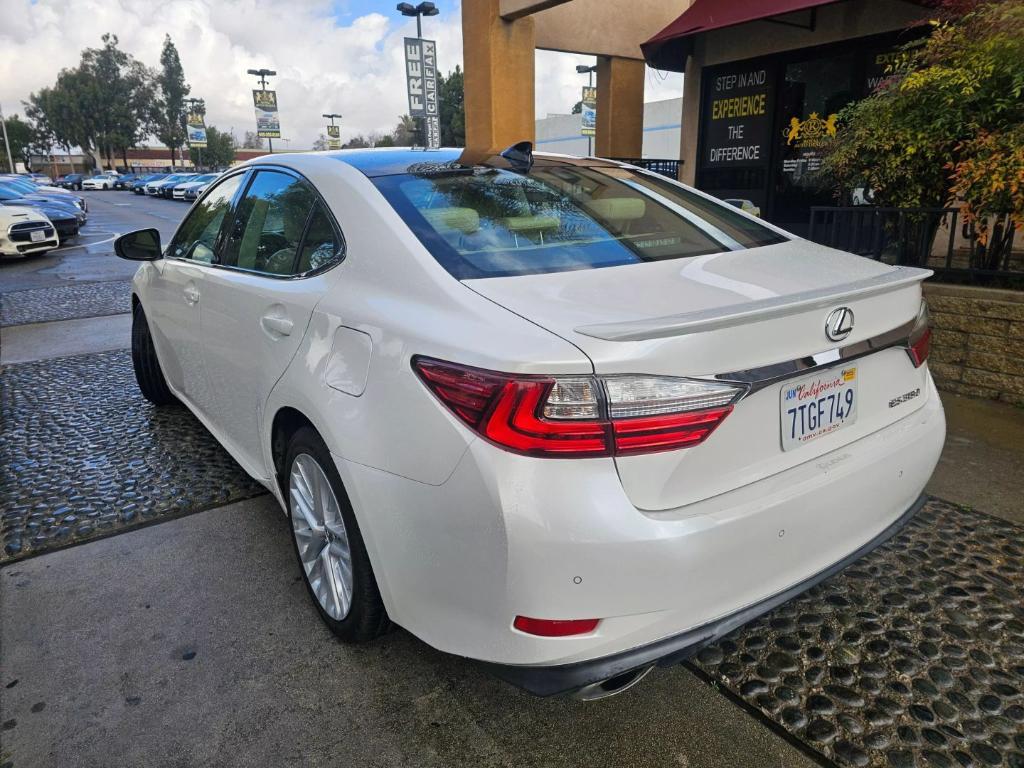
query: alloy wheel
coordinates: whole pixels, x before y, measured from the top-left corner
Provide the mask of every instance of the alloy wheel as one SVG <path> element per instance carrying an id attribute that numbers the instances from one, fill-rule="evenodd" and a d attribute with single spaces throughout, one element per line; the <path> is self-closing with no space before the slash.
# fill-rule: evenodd
<path id="1" fill-rule="evenodd" d="M 327 477 L 317 461 L 311 455 L 303 453 L 295 457 L 289 475 L 289 488 L 292 524 L 299 556 L 309 584 L 321 607 L 333 619 L 339 621 L 347 616 L 351 607 L 353 592 L 353 561 L 348 535 L 337 498 Z"/>

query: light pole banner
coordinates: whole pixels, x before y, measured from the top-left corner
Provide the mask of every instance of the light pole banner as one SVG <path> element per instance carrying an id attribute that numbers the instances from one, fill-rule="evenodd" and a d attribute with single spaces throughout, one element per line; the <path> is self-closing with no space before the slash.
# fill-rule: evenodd
<path id="1" fill-rule="evenodd" d="M 424 141 L 427 147 L 436 148 L 440 146 L 439 109 L 437 87 L 436 42 L 417 38 L 405 38 L 405 60 L 410 116 L 424 119 Z"/>
<path id="2" fill-rule="evenodd" d="M 328 125 L 326 128 L 328 139 L 328 150 L 337 150 L 342 148 L 342 143 L 340 139 L 340 126 L 336 125 Z"/>
<path id="3" fill-rule="evenodd" d="M 193 112 L 188 115 L 187 120 L 187 141 L 190 147 L 203 147 L 207 146 L 207 131 L 202 114 Z"/>
<path id="4" fill-rule="evenodd" d="M 592 86 L 585 86 L 582 88 L 581 111 L 581 135 L 588 136 L 594 136 L 596 132 L 597 88 Z"/>
<path id="5" fill-rule="evenodd" d="M 281 138 L 276 91 L 253 89 L 253 97 L 257 126 L 257 136 L 264 138 Z"/>

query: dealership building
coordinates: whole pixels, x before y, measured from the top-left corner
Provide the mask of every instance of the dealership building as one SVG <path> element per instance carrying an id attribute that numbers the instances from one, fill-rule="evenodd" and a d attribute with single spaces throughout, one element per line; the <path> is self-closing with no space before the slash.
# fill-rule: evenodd
<path id="1" fill-rule="evenodd" d="M 720 197 L 751 199 L 767 219 L 799 232 L 807 226 L 810 206 L 833 203 L 832 192 L 817 190 L 807 179 L 819 164 L 822 148 L 842 129 L 835 117 L 842 107 L 868 94 L 885 75 L 900 46 L 921 36 L 929 13 L 923 3 L 889 0 L 634 0 L 627 6 L 606 0 L 478 0 L 463 6 L 467 144 L 497 149 L 535 135 L 533 58 L 536 48 L 597 55 L 597 120 L 594 153 L 603 157 L 644 158 L 644 65 L 686 74 L 678 114 L 663 123 L 679 125 L 679 178 Z"/>

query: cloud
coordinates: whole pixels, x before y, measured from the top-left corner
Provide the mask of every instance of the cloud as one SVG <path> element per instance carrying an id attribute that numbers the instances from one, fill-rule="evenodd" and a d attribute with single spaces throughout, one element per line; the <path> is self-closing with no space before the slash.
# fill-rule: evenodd
<path id="1" fill-rule="evenodd" d="M 415 21 L 396 15 L 392 3 L 348 3 L 335 0 L 121 0 L 0 0 L 0 100 L 7 115 L 23 111 L 21 103 L 30 93 L 53 83 L 60 68 L 77 65 L 82 48 L 100 46 L 102 33 L 115 32 L 123 49 L 150 66 L 157 67 L 164 34 L 169 33 L 178 48 L 193 96 L 206 99 L 208 123 L 241 136 L 255 127 L 251 95 L 255 82 L 246 69 L 264 67 L 278 71 L 270 86 L 277 89 L 285 147 L 308 148 L 323 130 L 322 112 L 341 112 L 342 136 L 390 131 L 407 108 L 402 61 L 402 37 L 415 35 Z M 584 79 L 573 70 L 576 62 L 593 62 L 593 58 L 537 51 L 537 116 L 570 110 Z M 461 23 L 458 0 L 446 0 L 442 15 L 424 20 L 424 36 L 437 40 L 440 71 L 447 72 L 462 61 Z M 668 86 L 665 98 L 680 94 L 681 87 Z"/>

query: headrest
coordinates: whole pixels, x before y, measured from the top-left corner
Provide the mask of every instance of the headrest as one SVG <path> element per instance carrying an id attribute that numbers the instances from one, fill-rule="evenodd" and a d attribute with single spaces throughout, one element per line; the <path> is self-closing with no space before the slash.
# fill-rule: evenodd
<path id="1" fill-rule="evenodd" d="M 646 209 L 646 201 L 640 198 L 615 197 L 591 200 L 585 205 L 593 214 L 599 218 L 612 221 L 635 220 L 643 217 Z"/>
<path id="2" fill-rule="evenodd" d="M 532 232 L 545 230 L 558 229 L 560 225 L 560 221 L 558 217 L 550 215 L 527 215 L 523 216 L 507 217 L 502 220 L 503 225 L 510 231 L 515 232 Z"/>
<path id="3" fill-rule="evenodd" d="M 471 208 L 455 207 L 421 209 L 420 212 L 435 230 L 442 233 L 446 230 L 458 231 L 464 234 L 473 234 L 479 230 L 479 215 L 477 211 Z"/>

